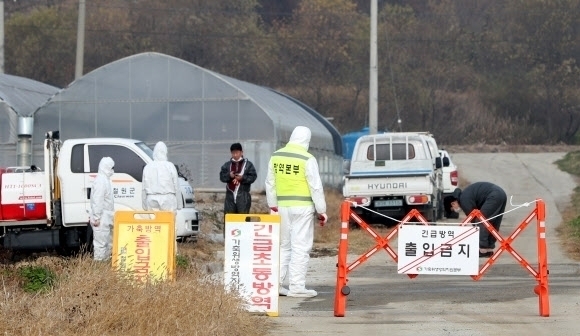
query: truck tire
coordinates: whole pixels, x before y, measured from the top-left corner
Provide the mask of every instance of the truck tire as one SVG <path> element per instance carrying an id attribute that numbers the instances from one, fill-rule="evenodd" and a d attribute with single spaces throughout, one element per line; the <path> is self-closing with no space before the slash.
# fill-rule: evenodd
<path id="1" fill-rule="evenodd" d="M 435 222 L 435 218 L 437 218 L 437 210 L 435 207 L 431 207 L 431 208 L 427 210 L 426 215 L 424 216 L 427 222 L 429 223 L 433 223 Z"/>
<path id="2" fill-rule="evenodd" d="M 93 252 L 93 232 L 92 227 L 89 222 L 87 224 L 86 235 L 84 244 L 81 248 L 81 253 L 85 253 L 90 254 Z"/>

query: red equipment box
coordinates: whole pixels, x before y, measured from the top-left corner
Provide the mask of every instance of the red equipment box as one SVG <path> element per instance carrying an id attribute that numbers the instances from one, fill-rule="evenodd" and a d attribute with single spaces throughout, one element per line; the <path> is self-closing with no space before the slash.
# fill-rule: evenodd
<path id="1" fill-rule="evenodd" d="M 19 167 L 17 168 L 0 168 L 0 220 L 27 220 L 42 219 L 46 218 L 46 204 L 44 178 L 44 172 L 38 171 L 33 172 Z"/>

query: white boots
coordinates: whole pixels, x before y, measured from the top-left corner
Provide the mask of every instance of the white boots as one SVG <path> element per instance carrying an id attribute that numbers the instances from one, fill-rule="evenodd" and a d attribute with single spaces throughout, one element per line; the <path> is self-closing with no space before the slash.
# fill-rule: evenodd
<path id="1" fill-rule="evenodd" d="M 296 291 L 289 291 L 287 295 L 289 297 L 295 297 L 308 298 L 317 296 L 317 292 L 314 290 L 304 288 Z"/>
<path id="2" fill-rule="evenodd" d="M 296 291 L 290 291 L 286 288 L 281 286 L 279 288 L 279 295 L 282 296 L 295 297 L 308 298 L 317 296 L 317 291 L 308 289 L 304 288 Z"/>

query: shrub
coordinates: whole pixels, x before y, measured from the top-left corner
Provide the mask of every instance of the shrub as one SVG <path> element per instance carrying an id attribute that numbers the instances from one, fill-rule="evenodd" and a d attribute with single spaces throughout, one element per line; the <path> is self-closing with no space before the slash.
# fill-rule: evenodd
<path id="1" fill-rule="evenodd" d="M 44 267 L 38 266 L 26 266 L 21 268 L 19 272 L 21 277 L 23 278 L 23 282 L 22 287 L 24 291 L 32 293 L 39 292 L 45 292 L 49 290 L 54 284 L 56 279 L 56 275 L 50 270 Z"/>

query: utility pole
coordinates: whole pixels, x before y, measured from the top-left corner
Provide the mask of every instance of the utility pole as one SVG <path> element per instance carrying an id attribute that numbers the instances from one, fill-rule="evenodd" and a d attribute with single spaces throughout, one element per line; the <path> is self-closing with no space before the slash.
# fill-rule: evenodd
<path id="1" fill-rule="evenodd" d="M 5 64 L 5 57 L 4 53 L 5 47 L 5 40 L 4 19 L 4 1 L 0 0 L 0 21 L 1 19 L 0 26 L 0 74 L 4 74 Z"/>
<path id="2" fill-rule="evenodd" d="M 369 134 L 377 134 L 378 104 L 378 85 L 377 46 L 377 0 L 371 0 L 371 6 L 370 10 L 371 14 L 370 41 L 370 72 L 369 95 Z"/>
<path id="3" fill-rule="evenodd" d="M 85 0 L 79 0 L 78 26 L 77 31 L 76 61 L 75 70 L 75 80 L 83 76 L 83 71 L 84 51 L 85 29 Z"/>

